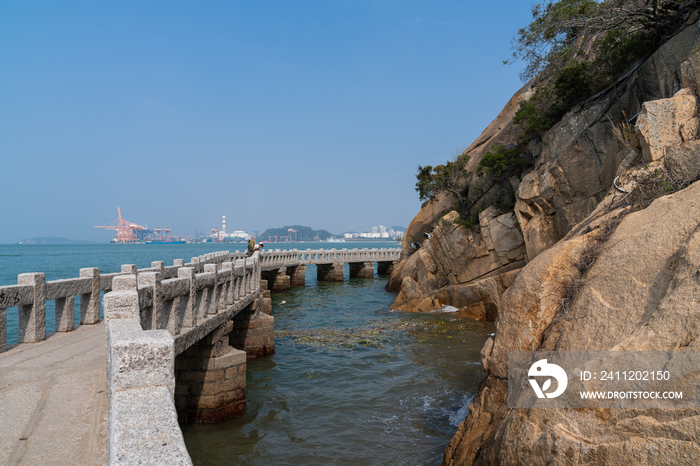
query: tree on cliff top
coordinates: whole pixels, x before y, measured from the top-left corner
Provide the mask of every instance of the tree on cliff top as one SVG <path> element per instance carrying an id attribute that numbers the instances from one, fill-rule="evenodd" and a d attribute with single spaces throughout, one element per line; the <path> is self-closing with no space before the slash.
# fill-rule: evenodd
<path id="1" fill-rule="evenodd" d="M 671 36 L 677 29 L 700 5 L 700 0 L 607 0 L 602 2 L 591 0 L 547 0 L 533 6 L 533 21 L 527 26 L 519 30 L 514 40 L 514 50 L 512 59 L 506 63 L 521 59 L 526 62 L 526 67 L 520 76 L 526 81 L 545 70 L 554 74 L 568 66 L 572 60 L 580 61 L 587 59 L 589 54 L 607 58 L 619 53 L 619 47 L 632 37 L 641 35 L 650 36 L 656 44 L 660 44 Z"/>
<path id="2" fill-rule="evenodd" d="M 523 59 L 527 65 L 521 76 L 524 81 L 538 75 L 534 96 L 521 102 L 513 121 L 522 131 L 518 139 L 507 144 L 495 144 L 484 154 L 476 168 L 476 175 L 484 179 L 482 186 L 470 186 L 473 174 L 465 169 L 470 156 L 463 154 L 445 165 L 418 167 L 416 190 L 423 205 L 440 193 L 450 193 L 457 201 L 455 208 L 466 226 L 477 225 L 479 212 L 488 205 L 495 205 L 501 210 L 511 209 L 514 199 L 502 199 L 508 193 L 512 193 L 508 178 L 520 175 L 532 165 L 531 147 L 541 139 L 542 135 L 566 114 L 572 107 L 601 92 L 623 77 L 677 31 L 700 7 L 700 0 L 544 0 L 533 7 L 533 22 L 519 30 L 514 40 L 513 61 Z"/>
<path id="3" fill-rule="evenodd" d="M 602 2 L 591 0 L 547 0 L 533 6 L 533 21 L 526 27 L 519 30 L 514 40 L 513 61 L 520 59 L 526 61 L 526 69 L 520 74 L 523 81 L 538 75 L 535 95 L 528 100 L 522 101 L 513 121 L 523 129 L 519 143 L 524 145 L 537 140 L 573 107 L 600 93 L 624 77 L 677 31 L 700 7 L 700 0 L 609 0 Z"/>

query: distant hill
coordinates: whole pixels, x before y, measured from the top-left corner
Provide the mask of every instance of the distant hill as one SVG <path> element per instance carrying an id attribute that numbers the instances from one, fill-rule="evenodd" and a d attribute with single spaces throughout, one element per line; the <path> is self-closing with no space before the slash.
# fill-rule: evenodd
<path id="1" fill-rule="evenodd" d="M 314 230 L 309 227 L 297 225 L 287 226 L 275 228 L 268 229 L 258 236 L 257 241 L 269 241 L 270 236 L 276 236 L 278 241 L 280 241 L 282 236 L 288 236 L 288 230 L 291 229 L 297 230 L 296 237 L 297 241 L 313 241 L 318 237 L 319 240 L 325 240 L 333 236 L 332 234 L 325 230 Z"/>
<path id="2" fill-rule="evenodd" d="M 19 242 L 19 244 L 98 244 L 93 241 L 73 240 L 61 237 L 35 237 L 33 238 L 25 239 Z"/>

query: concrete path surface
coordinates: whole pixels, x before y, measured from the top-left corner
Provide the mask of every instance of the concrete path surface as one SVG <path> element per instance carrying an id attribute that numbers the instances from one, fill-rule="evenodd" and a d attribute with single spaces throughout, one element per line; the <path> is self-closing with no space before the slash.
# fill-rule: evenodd
<path id="1" fill-rule="evenodd" d="M 71 332 L 54 334 L 43 342 L 18 345 L 4 353 L 0 353 L 0 465 L 103 465 L 107 463 L 106 446 L 107 412 L 106 379 L 106 352 L 104 323 L 85 325 Z"/>

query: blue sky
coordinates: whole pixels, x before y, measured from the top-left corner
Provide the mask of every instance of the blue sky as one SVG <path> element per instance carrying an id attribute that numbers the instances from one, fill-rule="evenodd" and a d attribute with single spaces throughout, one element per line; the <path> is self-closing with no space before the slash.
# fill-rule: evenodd
<path id="1" fill-rule="evenodd" d="M 414 188 L 417 165 L 443 163 L 473 141 L 522 85 L 518 77 L 521 64 L 505 66 L 516 30 L 530 22 L 531 1 L 322 1 L 20 2 L 0 0 L 0 196 L 0 244 L 37 236 L 56 236 L 107 242 L 113 233 L 92 228 L 116 219 L 118 205 L 126 219 L 149 227 L 168 226 L 180 236 L 220 226 L 222 213 L 227 215 L 227 229 L 259 230 L 293 223 L 336 232 L 369 230 L 374 224 L 407 226 L 421 206 Z"/>

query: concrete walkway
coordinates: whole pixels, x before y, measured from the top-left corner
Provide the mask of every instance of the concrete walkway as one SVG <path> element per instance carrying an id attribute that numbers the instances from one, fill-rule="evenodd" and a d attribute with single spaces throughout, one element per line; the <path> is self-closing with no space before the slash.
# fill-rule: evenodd
<path id="1" fill-rule="evenodd" d="M 72 332 L 55 334 L 43 342 L 18 345 L 4 353 L 0 353 L 0 464 L 15 465 L 103 465 L 107 463 L 106 446 L 107 408 L 105 360 L 106 356 L 104 323 L 94 325 L 84 325 Z"/>

